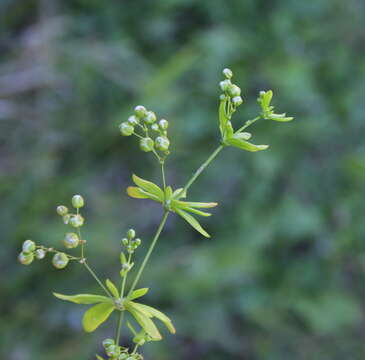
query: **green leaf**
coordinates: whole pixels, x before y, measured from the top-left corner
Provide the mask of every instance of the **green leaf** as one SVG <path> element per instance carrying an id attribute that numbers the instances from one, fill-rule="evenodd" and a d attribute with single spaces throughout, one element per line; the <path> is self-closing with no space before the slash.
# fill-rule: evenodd
<path id="1" fill-rule="evenodd" d="M 139 324 L 153 340 L 160 340 L 163 338 L 162 337 L 153 321 L 147 316 L 143 313 L 136 309 L 132 302 L 128 302 L 126 305 L 126 308 L 131 314 Z"/>
<path id="2" fill-rule="evenodd" d="M 212 215 L 211 213 L 203 212 L 205 211 L 198 210 L 194 208 L 188 207 L 183 207 L 181 208 L 180 206 L 180 209 L 193 213 L 197 215 L 204 216 L 204 217 L 208 217 Z"/>
<path id="3" fill-rule="evenodd" d="M 82 323 L 83 327 L 86 332 L 92 332 L 104 322 L 106 321 L 115 308 L 113 304 L 101 303 L 102 304 L 95 305 L 86 311 L 83 317 Z"/>
<path id="4" fill-rule="evenodd" d="M 174 327 L 170 318 L 160 311 L 150 306 L 144 304 L 133 302 L 133 306 L 141 312 L 142 312 L 147 316 L 151 317 L 155 317 L 165 324 L 164 325 L 168 328 L 168 330 L 175 335 L 176 331 Z"/>
<path id="5" fill-rule="evenodd" d="M 146 199 L 148 198 L 155 201 L 162 202 L 156 195 L 149 193 L 137 187 L 135 187 L 129 186 L 127 189 L 127 193 L 130 197 L 140 199 Z"/>
<path id="6" fill-rule="evenodd" d="M 113 282 L 111 280 L 107 279 L 106 281 L 106 285 L 110 291 L 113 296 L 117 298 L 119 298 L 119 292 L 117 288 Z"/>
<path id="7" fill-rule="evenodd" d="M 140 297 L 144 296 L 149 290 L 149 288 L 142 288 L 135 290 L 127 297 L 129 301 L 130 300 L 133 300 Z"/>
<path id="8" fill-rule="evenodd" d="M 176 213 L 182 217 L 195 229 L 204 236 L 209 238 L 210 236 L 201 226 L 197 220 L 192 216 L 183 210 L 179 209 L 175 209 Z"/>
<path id="9" fill-rule="evenodd" d="M 120 261 L 122 265 L 127 263 L 127 259 L 123 251 L 122 253 L 121 251 L 120 256 Z"/>
<path id="10" fill-rule="evenodd" d="M 97 354 L 96 353 L 96 358 L 99 360 L 105 360 L 105 359 Z"/>
<path id="11" fill-rule="evenodd" d="M 171 199 L 172 198 L 173 192 L 171 186 L 167 186 L 165 190 L 165 194 L 164 197 L 165 201 L 167 201 Z"/>
<path id="12" fill-rule="evenodd" d="M 256 145 L 241 139 L 234 136 L 235 137 L 230 138 L 226 140 L 226 143 L 230 145 L 247 151 L 254 152 L 258 151 L 265 150 L 270 146 L 266 145 Z"/>
<path id="13" fill-rule="evenodd" d="M 225 138 L 225 132 L 227 123 L 229 120 L 229 119 L 226 114 L 226 107 L 227 99 L 225 99 L 220 101 L 219 110 L 219 126 L 222 138 Z"/>
<path id="14" fill-rule="evenodd" d="M 200 202 L 176 201 L 177 203 L 182 204 L 185 206 L 196 208 L 212 208 L 217 206 L 219 204 L 215 202 Z"/>
<path id="15" fill-rule="evenodd" d="M 59 299 L 72 302 L 78 304 L 84 304 L 105 303 L 111 303 L 111 299 L 105 296 L 90 294 L 85 294 L 69 295 L 65 295 L 57 293 L 53 293 L 53 295 Z"/>
<path id="16" fill-rule="evenodd" d="M 176 189 L 173 193 L 172 197 L 175 199 L 185 198 L 186 196 L 186 191 L 182 191 L 185 189 L 181 188 L 177 188 L 179 189 Z"/>
<path id="17" fill-rule="evenodd" d="M 295 118 L 293 117 L 286 117 L 286 113 L 278 114 L 273 114 L 275 113 L 268 115 L 268 119 L 271 120 L 282 122 L 286 122 L 291 121 Z"/>
<path id="18" fill-rule="evenodd" d="M 149 181 L 142 179 L 135 175 L 133 175 L 132 178 L 135 184 L 145 191 L 156 196 L 161 202 L 164 200 L 164 193 L 160 188 L 160 187 L 153 183 Z"/>
<path id="19" fill-rule="evenodd" d="M 127 321 L 127 326 L 130 330 L 135 337 L 137 334 L 137 332 L 129 321 Z"/>
<path id="20" fill-rule="evenodd" d="M 252 134 L 247 132 L 239 132 L 234 134 L 234 137 L 237 138 L 244 140 L 249 140 L 251 138 Z"/>

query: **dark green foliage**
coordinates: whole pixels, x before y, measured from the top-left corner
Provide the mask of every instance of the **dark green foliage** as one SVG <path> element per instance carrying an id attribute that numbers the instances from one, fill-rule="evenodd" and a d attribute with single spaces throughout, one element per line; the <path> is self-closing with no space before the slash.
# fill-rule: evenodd
<path id="1" fill-rule="evenodd" d="M 133 148 L 128 139 L 120 140 L 118 125 L 129 118 L 131 105 L 142 103 L 170 120 L 169 133 L 174 139 L 174 154 L 168 159 L 169 177 L 177 184 L 183 184 L 197 165 L 214 149 L 213 137 L 217 137 L 217 86 L 222 65 L 232 68 L 245 101 L 236 116 L 246 120 L 257 114 L 258 106 L 254 100 L 259 90 L 273 88 L 276 108 L 296 117 L 295 122 L 279 126 L 273 121 L 255 125 L 255 139 L 271 149 L 255 154 L 230 149 L 220 154 L 214 165 L 191 190 L 191 198 L 209 202 L 213 191 L 219 204 L 214 221 L 201 221 L 213 238 L 206 241 L 177 217 L 172 217 L 141 285 L 148 287 L 153 281 L 155 288 L 148 295 L 150 303 L 168 311 L 177 329 L 177 335 L 164 342 L 148 344 L 151 359 L 197 359 L 338 360 L 364 358 L 363 317 L 365 256 L 364 195 L 365 168 L 364 125 L 365 62 L 363 56 L 365 8 L 362 0 L 332 1 L 170 1 L 103 2 L 99 1 L 36 1 L 6 0 L 0 2 L 0 160 L 1 235 L 0 268 L 0 358 L 40 360 L 88 359 L 96 353 L 94 338 L 79 331 L 83 309 L 69 315 L 69 308 L 61 302 L 56 303 L 49 290 L 56 281 L 59 291 L 93 284 L 87 275 L 76 269 L 61 274 L 41 261 L 25 269 L 14 260 L 22 243 L 28 236 L 50 246 L 63 243 L 62 226 L 54 214 L 54 204 L 68 201 L 70 195 L 82 190 L 90 205 L 83 209 L 89 222 L 85 232 L 89 248 L 98 258 L 99 271 L 109 277 L 119 262 L 114 256 L 122 234 L 137 216 L 149 220 L 140 236 L 151 234 L 159 219 L 158 206 L 149 201 L 133 201 L 124 194 L 131 172 L 148 179 L 158 178 L 153 160 Z"/>

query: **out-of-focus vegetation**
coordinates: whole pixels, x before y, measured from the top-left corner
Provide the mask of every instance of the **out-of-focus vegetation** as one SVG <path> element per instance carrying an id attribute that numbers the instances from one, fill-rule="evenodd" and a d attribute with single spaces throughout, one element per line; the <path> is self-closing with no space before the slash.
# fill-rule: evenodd
<path id="1" fill-rule="evenodd" d="M 142 103 L 170 121 L 173 153 L 167 165 L 169 183 L 182 184 L 218 142 L 217 109 L 221 68 L 231 66 L 247 100 L 236 117 L 244 120 L 256 115 L 258 90 L 274 89 L 274 103 L 297 119 L 285 125 L 268 122 L 255 124 L 256 139 L 272 145 L 269 151 L 253 154 L 227 148 L 190 191 L 193 198 L 221 203 L 214 216 L 203 223 L 212 235 L 211 241 L 203 238 L 178 218 L 172 216 L 141 285 L 154 287 L 148 299 L 172 316 L 178 333 L 150 346 L 146 359 L 229 359 L 310 360 L 364 359 L 365 251 L 364 192 L 365 172 L 364 118 L 365 72 L 365 4 L 362 0 L 270 1 L 172 0 L 168 1 L 4 0 L 0 1 L 0 193 L 1 200 L 0 301 L 0 358 L 11 360 L 41 360 L 92 359 L 103 337 L 112 336 L 109 322 L 93 335 L 82 333 L 80 323 L 83 309 L 55 300 L 50 291 L 71 292 L 95 291 L 92 279 L 76 263 L 63 272 L 52 268 L 49 261 L 37 262 L 26 268 L 17 264 L 16 257 L 22 241 L 28 238 L 50 245 L 60 244 L 65 230 L 54 210 L 57 204 L 68 202 L 73 193 L 80 193 L 87 199 L 85 231 L 89 260 L 103 276 L 116 277 L 121 236 L 128 227 L 134 226 L 147 244 L 160 216 L 157 205 L 128 199 L 125 193 L 132 172 L 156 181 L 158 172 L 151 156 L 138 152 L 133 140 L 120 137 L 117 125 L 128 116 L 135 104 Z"/>

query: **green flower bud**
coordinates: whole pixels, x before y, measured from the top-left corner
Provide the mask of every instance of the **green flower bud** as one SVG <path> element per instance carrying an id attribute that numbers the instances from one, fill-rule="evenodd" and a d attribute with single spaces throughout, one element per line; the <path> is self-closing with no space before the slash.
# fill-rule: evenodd
<path id="1" fill-rule="evenodd" d="M 110 357 L 116 357 L 120 355 L 120 347 L 116 345 L 111 345 L 106 348 L 106 354 Z"/>
<path id="2" fill-rule="evenodd" d="M 226 79 L 226 80 L 220 82 L 220 87 L 222 91 L 227 92 L 232 85 L 230 80 Z"/>
<path id="3" fill-rule="evenodd" d="M 146 341 L 144 335 L 139 335 L 138 333 L 135 337 L 134 335 L 133 341 L 134 343 L 140 345 L 138 346 L 142 346 L 145 342 Z"/>
<path id="4" fill-rule="evenodd" d="M 145 121 L 145 123 L 149 124 L 153 124 L 157 119 L 156 114 L 152 111 L 148 111 L 145 116 L 143 120 Z"/>
<path id="5" fill-rule="evenodd" d="M 122 122 L 119 127 L 120 131 L 123 136 L 128 136 L 132 135 L 134 131 L 134 127 L 127 122 Z"/>
<path id="6" fill-rule="evenodd" d="M 141 105 L 137 105 L 139 106 L 136 106 L 134 110 L 137 117 L 141 119 L 145 117 L 147 113 L 147 111 L 145 107 Z"/>
<path id="7" fill-rule="evenodd" d="M 139 122 L 139 120 L 137 116 L 133 115 L 128 118 L 128 123 L 133 126 L 136 126 Z"/>
<path id="8" fill-rule="evenodd" d="M 147 137 L 145 138 L 140 139 L 140 141 L 139 145 L 141 150 L 145 152 L 149 152 L 153 150 L 154 144 L 153 140 L 151 138 Z"/>
<path id="9" fill-rule="evenodd" d="M 102 344 L 104 348 L 106 348 L 110 346 L 110 345 L 114 345 L 115 343 L 116 342 L 112 339 L 110 338 L 106 338 L 108 339 L 103 340 Z"/>
<path id="10" fill-rule="evenodd" d="M 36 247 L 35 243 L 31 240 L 26 240 L 25 242 L 24 240 L 22 247 L 22 251 L 25 253 L 30 253 L 34 251 Z"/>
<path id="11" fill-rule="evenodd" d="M 34 258 L 34 257 L 33 253 L 26 253 L 22 252 L 18 255 L 18 259 L 20 263 L 24 265 L 28 265 L 31 264 Z"/>
<path id="12" fill-rule="evenodd" d="M 72 205 L 76 208 L 80 208 L 84 206 L 84 200 L 82 196 L 80 195 L 74 195 L 72 198 Z"/>
<path id="13" fill-rule="evenodd" d="M 160 136 L 155 139 L 155 145 L 157 149 L 163 151 L 167 151 L 169 147 L 170 143 L 169 141 L 166 137 Z"/>
<path id="14" fill-rule="evenodd" d="M 44 258 L 46 254 L 45 250 L 41 249 L 37 249 L 35 252 L 35 257 L 39 260 L 40 260 Z"/>
<path id="15" fill-rule="evenodd" d="M 122 244 L 125 246 L 127 246 L 129 242 L 130 241 L 126 238 L 123 238 L 122 240 Z"/>
<path id="16" fill-rule="evenodd" d="M 228 88 L 228 92 L 231 97 L 235 97 L 240 96 L 241 92 L 241 90 L 237 85 L 233 84 Z"/>
<path id="17" fill-rule="evenodd" d="M 128 253 L 132 254 L 134 251 L 133 246 L 131 245 L 127 245 L 127 247 L 126 248 Z"/>
<path id="18" fill-rule="evenodd" d="M 134 229 L 129 229 L 127 233 L 128 239 L 133 239 L 136 235 L 136 233 Z"/>
<path id="19" fill-rule="evenodd" d="M 165 119 L 161 119 L 158 124 L 159 124 L 159 127 L 164 130 L 166 130 L 167 129 L 169 124 L 167 120 Z"/>
<path id="20" fill-rule="evenodd" d="M 63 221 L 65 225 L 66 223 L 66 226 L 69 222 L 71 217 L 69 214 L 67 214 L 63 216 Z"/>
<path id="21" fill-rule="evenodd" d="M 223 70 L 223 74 L 227 79 L 231 79 L 233 75 L 232 71 L 228 68 L 226 68 Z"/>
<path id="22" fill-rule="evenodd" d="M 220 100 L 225 100 L 226 99 L 226 95 L 222 94 L 220 96 Z"/>
<path id="23" fill-rule="evenodd" d="M 156 124 L 152 124 L 151 127 L 152 130 L 155 131 L 159 132 L 159 130 L 160 130 L 158 125 Z"/>
<path id="24" fill-rule="evenodd" d="M 232 97 L 232 101 L 235 106 L 238 106 L 242 104 L 243 102 L 243 100 L 241 96 L 237 96 L 233 98 Z"/>
<path id="25" fill-rule="evenodd" d="M 67 206 L 59 205 L 56 210 L 59 215 L 63 216 L 67 214 L 68 212 L 68 208 L 66 207 Z"/>
<path id="26" fill-rule="evenodd" d="M 140 246 L 141 242 L 141 240 L 142 239 L 138 238 L 134 240 L 134 245 L 135 243 L 136 247 Z"/>
<path id="27" fill-rule="evenodd" d="M 79 238 L 77 234 L 75 233 L 67 233 L 63 241 L 65 247 L 71 249 L 71 248 L 75 248 L 78 246 L 79 242 Z"/>
<path id="28" fill-rule="evenodd" d="M 79 214 L 72 216 L 69 221 L 70 225 L 76 228 L 77 228 L 82 226 L 84 222 L 84 218 Z"/>
<path id="29" fill-rule="evenodd" d="M 63 253 L 59 252 L 61 253 L 56 253 L 53 257 L 52 262 L 53 266 L 57 268 L 58 269 L 62 269 L 66 267 L 69 261 L 69 259 L 65 253 Z"/>

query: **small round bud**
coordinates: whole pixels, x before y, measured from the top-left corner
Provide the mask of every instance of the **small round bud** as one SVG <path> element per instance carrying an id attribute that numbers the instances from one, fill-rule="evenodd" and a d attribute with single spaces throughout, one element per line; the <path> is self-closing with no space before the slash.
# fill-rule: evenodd
<path id="1" fill-rule="evenodd" d="M 127 233 L 128 239 L 133 239 L 136 235 L 136 233 L 134 229 L 129 229 Z"/>
<path id="2" fill-rule="evenodd" d="M 261 96 L 263 96 L 267 93 L 264 91 L 260 91 L 259 94 Z"/>
<path id="3" fill-rule="evenodd" d="M 106 354 L 110 357 L 116 357 L 120 355 L 120 347 L 116 345 L 111 345 L 106 348 Z"/>
<path id="4" fill-rule="evenodd" d="M 141 105 L 137 105 L 139 106 L 136 106 L 134 110 L 137 117 L 140 118 L 140 119 L 145 117 L 147 112 L 146 108 L 143 106 Z"/>
<path id="5" fill-rule="evenodd" d="M 169 124 L 167 120 L 165 119 L 161 119 L 158 124 L 161 129 L 165 130 L 167 129 Z"/>
<path id="6" fill-rule="evenodd" d="M 18 259 L 20 263 L 24 265 L 28 265 L 31 264 L 34 258 L 34 257 L 33 253 L 26 253 L 22 252 L 18 255 Z"/>
<path id="7" fill-rule="evenodd" d="M 154 144 L 153 140 L 151 138 L 147 137 L 145 138 L 140 139 L 140 141 L 139 145 L 141 150 L 145 152 L 149 152 L 153 150 Z"/>
<path id="8" fill-rule="evenodd" d="M 69 221 L 70 225 L 76 228 L 80 227 L 82 226 L 84 222 L 84 218 L 79 214 L 72 216 Z"/>
<path id="9" fill-rule="evenodd" d="M 68 212 L 68 208 L 66 206 L 60 205 L 58 205 L 56 210 L 59 215 L 62 216 L 66 215 Z"/>
<path id="10" fill-rule="evenodd" d="M 233 75 L 232 71 L 228 68 L 226 68 L 223 70 L 223 74 L 227 79 L 231 79 Z"/>
<path id="11" fill-rule="evenodd" d="M 155 145 L 157 149 L 163 151 L 167 151 L 169 147 L 170 143 L 169 141 L 166 137 L 160 136 L 155 139 Z"/>
<path id="12" fill-rule="evenodd" d="M 152 124 L 151 127 L 152 130 L 155 131 L 159 132 L 159 126 L 156 124 Z"/>
<path id="13" fill-rule="evenodd" d="M 122 240 L 122 244 L 125 246 L 127 246 L 129 242 L 130 241 L 126 238 L 123 238 Z"/>
<path id="14" fill-rule="evenodd" d="M 106 338 L 108 339 L 103 340 L 102 344 L 104 348 L 106 348 L 110 346 L 110 345 L 114 345 L 115 343 L 116 342 L 112 339 L 110 338 Z"/>
<path id="15" fill-rule="evenodd" d="M 227 79 L 225 80 L 220 82 L 220 86 L 221 90 L 225 92 L 228 91 L 229 87 L 232 86 L 231 81 Z"/>
<path id="16" fill-rule="evenodd" d="M 133 115 L 128 118 L 128 123 L 133 126 L 136 126 L 139 122 L 139 120 L 137 116 Z"/>
<path id="17" fill-rule="evenodd" d="M 69 259 L 65 253 L 56 253 L 53 257 L 52 262 L 53 266 L 57 268 L 58 269 L 62 269 L 66 267 L 69 261 Z"/>
<path id="18" fill-rule="evenodd" d="M 120 131 L 123 136 L 128 136 L 132 135 L 134 131 L 134 127 L 127 122 L 122 122 L 119 127 Z"/>
<path id="19" fill-rule="evenodd" d="M 241 90 L 237 85 L 233 84 L 228 88 L 228 92 L 231 97 L 233 97 L 240 96 L 241 92 Z"/>
<path id="20" fill-rule="evenodd" d="M 232 97 L 232 101 L 235 106 L 238 106 L 242 104 L 243 102 L 243 100 L 241 96 L 237 96 L 233 98 Z"/>
<path id="21" fill-rule="evenodd" d="M 134 245 L 135 243 L 136 247 L 140 246 L 141 242 L 141 240 L 142 239 L 138 238 L 134 240 Z"/>
<path id="22" fill-rule="evenodd" d="M 72 198 L 72 205 L 76 208 L 80 208 L 84 206 L 84 200 L 82 196 L 80 195 L 74 195 Z"/>
<path id="23" fill-rule="evenodd" d="M 75 248 L 78 246 L 79 242 L 79 238 L 77 234 L 75 233 L 67 233 L 63 241 L 65 247 L 71 249 L 71 248 Z"/>
<path id="24" fill-rule="evenodd" d="M 156 114 L 152 111 L 148 111 L 145 116 L 144 119 L 145 123 L 149 124 L 153 124 L 157 119 Z"/>
<path id="25" fill-rule="evenodd" d="M 24 240 L 22 247 L 22 251 L 25 253 L 30 253 L 34 251 L 36 247 L 35 243 L 31 240 L 26 240 L 25 242 Z"/>
<path id="26" fill-rule="evenodd" d="M 46 254 L 45 250 L 41 249 L 37 249 L 35 252 L 35 257 L 39 260 L 40 260 L 44 258 Z"/>
<path id="27" fill-rule="evenodd" d="M 134 251 L 133 246 L 131 245 L 127 245 L 126 249 L 127 247 L 127 250 L 128 253 L 133 253 Z"/>

